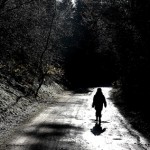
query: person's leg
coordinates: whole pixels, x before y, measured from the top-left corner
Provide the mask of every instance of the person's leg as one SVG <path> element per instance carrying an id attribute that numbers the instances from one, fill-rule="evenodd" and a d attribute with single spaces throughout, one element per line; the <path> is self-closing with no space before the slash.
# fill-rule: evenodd
<path id="1" fill-rule="evenodd" d="M 101 114 L 99 117 L 99 125 L 101 125 Z"/>
<path id="2" fill-rule="evenodd" d="M 101 111 L 99 111 L 99 118 L 98 116 L 99 120 L 99 125 L 101 125 Z"/>
<path id="3" fill-rule="evenodd" d="M 96 119 L 95 121 L 98 121 L 98 111 L 96 109 L 96 115 L 95 113 Z"/>

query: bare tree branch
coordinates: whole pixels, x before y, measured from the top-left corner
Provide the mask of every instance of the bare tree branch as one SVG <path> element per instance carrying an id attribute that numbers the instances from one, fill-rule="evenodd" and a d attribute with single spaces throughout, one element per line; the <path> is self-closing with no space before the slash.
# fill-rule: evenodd
<path id="1" fill-rule="evenodd" d="M 39 91 L 44 81 L 45 75 L 46 75 L 43 71 L 43 67 L 42 69 L 43 63 L 43 57 L 48 48 L 51 35 L 52 31 L 53 24 L 56 14 L 56 0 L 55 1 L 55 5 L 54 12 L 51 23 L 47 38 L 46 42 L 45 47 L 40 57 L 39 65 L 37 66 L 39 66 L 38 69 L 42 75 L 41 74 L 40 81 L 40 82 L 35 94 L 35 97 L 37 97 Z"/>

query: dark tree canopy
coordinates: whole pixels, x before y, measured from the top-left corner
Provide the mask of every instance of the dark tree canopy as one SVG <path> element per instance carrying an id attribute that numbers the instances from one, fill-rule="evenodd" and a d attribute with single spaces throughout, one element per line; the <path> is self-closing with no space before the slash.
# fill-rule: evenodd
<path id="1" fill-rule="evenodd" d="M 134 104 L 135 100 L 134 97 L 145 99 L 145 95 L 149 94 L 149 59 L 150 37 L 150 12 L 150 2 L 147 0 L 143 1 L 135 0 L 123 1 L 117 0 L 115 1 L 84 0 L 76 0 L 76 4 L 75 8 L 70 0 L 64 0 L 60 1 L 50 0 L 43 0 L 39 1 L 29 0 L 22 1 L 10 0 L 0 0 L 0 52 L 1 56 L 0 65 L 0 76 L 13 86 L 18 86 L 25 93 L 37 94 L 40 87 L 44 82 L 51 83 L 52 80 L 62 83 L 70 87 L 83 87 L 107 85 L 113 85 L 120 90 L 127 102 Z"/>

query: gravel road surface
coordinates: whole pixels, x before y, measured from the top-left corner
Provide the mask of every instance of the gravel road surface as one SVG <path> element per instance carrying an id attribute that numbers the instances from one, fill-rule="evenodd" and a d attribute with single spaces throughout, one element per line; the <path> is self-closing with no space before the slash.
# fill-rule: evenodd
<path id="1" fill-rule="evenodd" d="M 7 143 L 4 149 L 7 150 L 146 150 L 150 149 L 148 141 L 139 133 L 133 129 L 123 116 L 119 112 L 118 110 L 111 101 L 109 97 L 109 93 L 112 88 L 102 88 L 102 92 L 103 92 L 106 98 L 108 106 L 103 109 L 102 116 L 102 121 L 101 128 L 96 124 L 95 119 L 95 110 L 91 107 L 93 95 L 95 94 L 96 88 L 90 89 L 90 91 L 86 93 L 78 93 L 74 94 L 70 93 L 63 93 L 57 101 L 46 108 L 36 116 L 28 122 L 17 129 Z"/>

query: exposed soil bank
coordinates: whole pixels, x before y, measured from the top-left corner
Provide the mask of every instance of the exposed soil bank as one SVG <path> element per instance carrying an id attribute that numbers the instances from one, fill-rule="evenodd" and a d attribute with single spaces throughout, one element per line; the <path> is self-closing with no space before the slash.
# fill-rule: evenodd
<path id="1" fill-rule="evenodd" d="M 8 86 L 4 84 L 0 84 L 0 145 L 2 145 L 5 141 L 11 134 L 13 131 L 13 130 L 17 128 L 19 124 L 23 124 L 25 121 L 30 119 L 31 115 L 34 116 L 40 110 L 49 103 L 56 101 L 54 100 L 58 98 L 58 94 L 63 92 L 63 88 L 59 85 L 53 82 L 50 86 L 43 85 L 39 92 L 38 98 L 36 99 L 32 97 L 23 97 L 22 93 L 19 91 Z"/>

